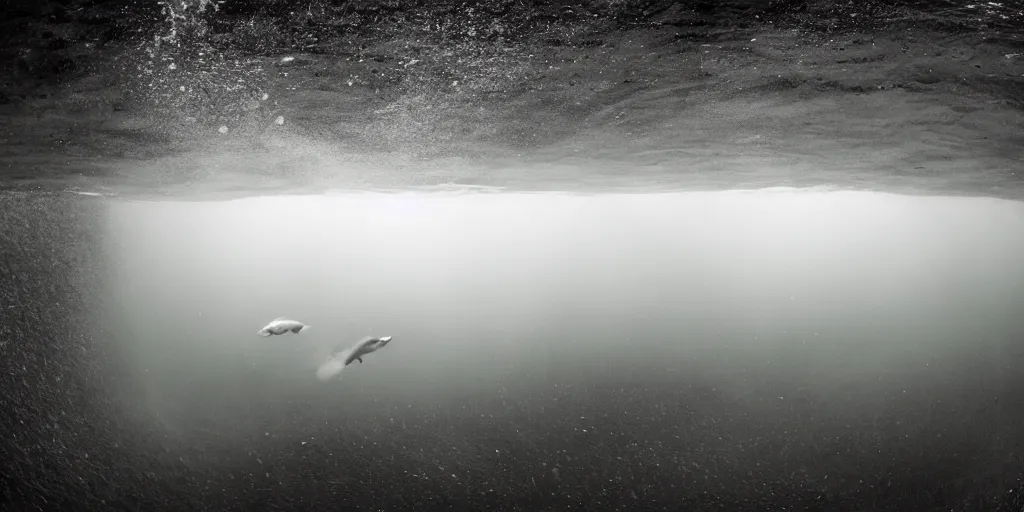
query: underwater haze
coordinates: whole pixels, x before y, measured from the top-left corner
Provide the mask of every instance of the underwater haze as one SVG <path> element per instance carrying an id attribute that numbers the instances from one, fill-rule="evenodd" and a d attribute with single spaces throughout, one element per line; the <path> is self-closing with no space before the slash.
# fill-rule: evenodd
<path id="1" fill-rule="evenodd" d="M 1024 512 L 1024 1 L 660 0 L 398 0 L 252 1 L 5 0 L 0 44 L 0 511 L 710 511 L 941 511 Z M 310 327 L 269 337 L 262 328 L 281 317 Z M 372 352 L 340 352 L 374 336 L 382 347 Z M 349 359 L 339 379 L 320 379 Z"/>
<path id="2" fill-rule="evenodd" d="M 51 485 L 20 493 L 25 510 L 59 496 L 102 508 L 160 510 L 431 510 L 949 510 L 1020 510 L 1024 399 L 1024 204 L 996 199 L 931 197 L 805 189 L 624 194 L 510 193 L 495 191 L 340 192 L 326 195 L 257 197 L 227 201 L 151 201 L 59 196 L 59 200 L 89 242 L 104 270 L 93 274 L 93 299 L 80 295 L 80 328 L 103 334 L 79 352 L 34 347 L 66 362 L 60 370 L 22 375 L 22 400 L 36 411 L 18 446 L 55 444 L 87 457 L 74 464 L 51 448 L 10 466 L 22 477 L 48 459 Z M 347 369 L 343 380 L 320 383 L 314 373 L 332 352 L 368 335 L 395 337 L 390 344 Z M 260 338 L 255 331 L 280 315 L 312 326 L 300 333 Z M 53 219 L 51 233 L 72 230 L 67 218 Z"/>

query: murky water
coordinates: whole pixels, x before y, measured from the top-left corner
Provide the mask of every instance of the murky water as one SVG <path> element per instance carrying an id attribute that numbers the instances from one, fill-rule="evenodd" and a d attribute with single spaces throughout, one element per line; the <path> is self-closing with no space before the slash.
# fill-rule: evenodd
<path id="1" fill-rule="evenodd" d="M 64 465 L 58 474 L 88 482 L 83 495 L 150 509 L 349 506 L 396 510 L 437 506 L 462 509 L 548 510 L 552 503 L 575 509 L 746 509 L 843 507 L 895 510 L 959 502 L 966 506 L 1009 507 L 1019 492 L 1024 324 L 1024 204 L 999 200 L 777 189 L 756 191 L 626 194 L 398 192 L 265 197 L 216 202 L 135 201 L 82 198 L 77 209 L 103 224 L 87 231 L 103 249 L 102 301 L 86 302 L 82 310 L 105 322 L 105 335 L 79 357 L 65 354 L 63 375 L 76 375 L 92 408 L 77 407 L 76 422 L 62 427 L 93 455 L 90 464 Z M 314 373 L 331 349 L 367 335 L 393 335 L 394 342 L 350 369 L 342 381 L 321 383 Z M 26 378 L 45 391 L 34 403 L 58 415 L 67 389 L 38 368 Z M 313 326 L 299 335 L 258 337 L 255 330 L 282 314 Z M 8 447 L 46 443 L 49 420 L 41 420 Z"/>
<path id="2" fill-rule="evenodd" d="M 1024 202 L 798 189 L 703 192 L 694 190 L 791 185 L 1020 197 L 1019 113 L 1012 110 L 1016 58 L 962 32 L 975 23 L 1005 30 L 1011 6 L 965 7 L 975 22 L 957 25 L 958 45 L 915 32 L 830 40 L 834 53 L 782 32 L 715 34 L 706 45 L 671 27 L 586 41 L 586 52 L 561 36 L 536 48 L 446 34 L 426 22 L 382 46 L 374 38 L 291 59 L 240 59 L 210 43 L 204 1 L 163 5 L 164 29 L 120 63 L 122 92 L 74 82 L 75 101 L 38 102 L 6 125 L 7 190 L 87 190 L 87 194 L 0 194 L 0 503 L 12 510 L 1015 510 L 1024 509 Z M 315 371 L 333 351 L 367 335 L 394 336 L 394 342 L 347 369 L 343 381 L 319 382 Z M 299 335 L 259 337 L 256 330 L 281 315 L 313 326 Z M 118 101 L 89 114 L 81 106 L 110 92 L 148 104 L 135 112 Z M 322 193 L 336 186 L 367 191 Z"/>

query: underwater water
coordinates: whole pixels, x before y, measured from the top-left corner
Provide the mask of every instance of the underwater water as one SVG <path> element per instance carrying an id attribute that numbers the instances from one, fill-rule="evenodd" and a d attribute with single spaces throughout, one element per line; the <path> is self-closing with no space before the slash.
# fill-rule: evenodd
<path id="1" fill-rule="evenodd" d="M 1020 7 L 1012 3 L 763 1 L 677 2 L 315 2 L 299 7 L 261 2 L 13 2 L 0 63 L 11 69 L 0 85 L 0 283 L 0 511 L 74 510 L 673 511 L 1024 511 L 1024 203 L 965 195 L 1023 198 Z M 342 369 L 349 347 L 368 336 L 389 337 L 387 345 Z M 301 321 L 310 328 L 264 338 L 258 331 L 279 316 Z M 818 186 L 915 194 L 839 191 Z"/>
<path id="2" fill-rule="evenodd" d="M 145 201 L 78 196 L 8 196 L 3 225 L 8 265 L 4 307 L 5 401 L 14 408 L 1 449 L 9 462 L 3 486 L 10 503 L 24 508 L 75 504 L 145 510 L 339 509 L 396 510 L 921 510 L 1015 510 L 1020 508 L 1024 419 L 1024 205 L 1012 201 L 799 189 L 745 191 L 591 194 L 413 190 L 260 197 L 222 201 Z M 368 336 L 394 336 L 390 344 L 349 368 L 341 381 L 320 382 L 315 370 L 335 350 Z M 282 315 L 310 325 L 300 333 L 260 338 L 255 331 Z"/>

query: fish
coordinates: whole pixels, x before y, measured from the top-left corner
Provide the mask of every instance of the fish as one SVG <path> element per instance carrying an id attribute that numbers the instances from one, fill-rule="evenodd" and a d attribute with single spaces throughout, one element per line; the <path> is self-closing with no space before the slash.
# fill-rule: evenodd
<path id="1" fill-rule="evenodd" d="M 311 327 L 298 321 L 280 317 L 273 320 L 268 324 L 257 332 L 258 336 L 267 337 L 273 335 L 281 335 L 290 332 L 297 334 L 304 330 L 307 330 Z"/>
<path id="2" fill-rule="evenodd" d="M 388 344 L 393 338 L 392 336 L 376 337 L 369 336 L 360 340 L 350 347 L 339 350 L 332 354 L 330 358 L 317 369 L 317 378 L 322 381 L 327 381 L 335 378 L 340 379 L 342 371 L 349 365 L 355 362 L 362 363 L 364 356 L 379 350 Z"/>

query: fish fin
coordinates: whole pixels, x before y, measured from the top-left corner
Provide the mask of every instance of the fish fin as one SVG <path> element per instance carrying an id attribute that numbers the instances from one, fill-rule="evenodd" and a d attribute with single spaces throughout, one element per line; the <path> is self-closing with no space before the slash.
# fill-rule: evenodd
<path id="1" fill-rule="evenodd" d="M 318 367 L 316 374 L 317 377 L 322 383 L 333 379 L 340 380 L 341 374 L 345 367 L 344 363 L 344 359 L 333 357 Z"/>
<path id="2" fill-rule="evenodd" d="M 357 357 L 356 359 L 361 365 L 363 362 L 363 361 L 361 357 Z"/>
<path id="3" fill-rule="evenodd" d="M 346 349 L 333 354 L 323 363 L 319 366 L 316 373 L 318 378 L 322 383 L 330 380 L 340 380 L 343 371 L 347 366 L 351 353 L 351 349 Z"/>

